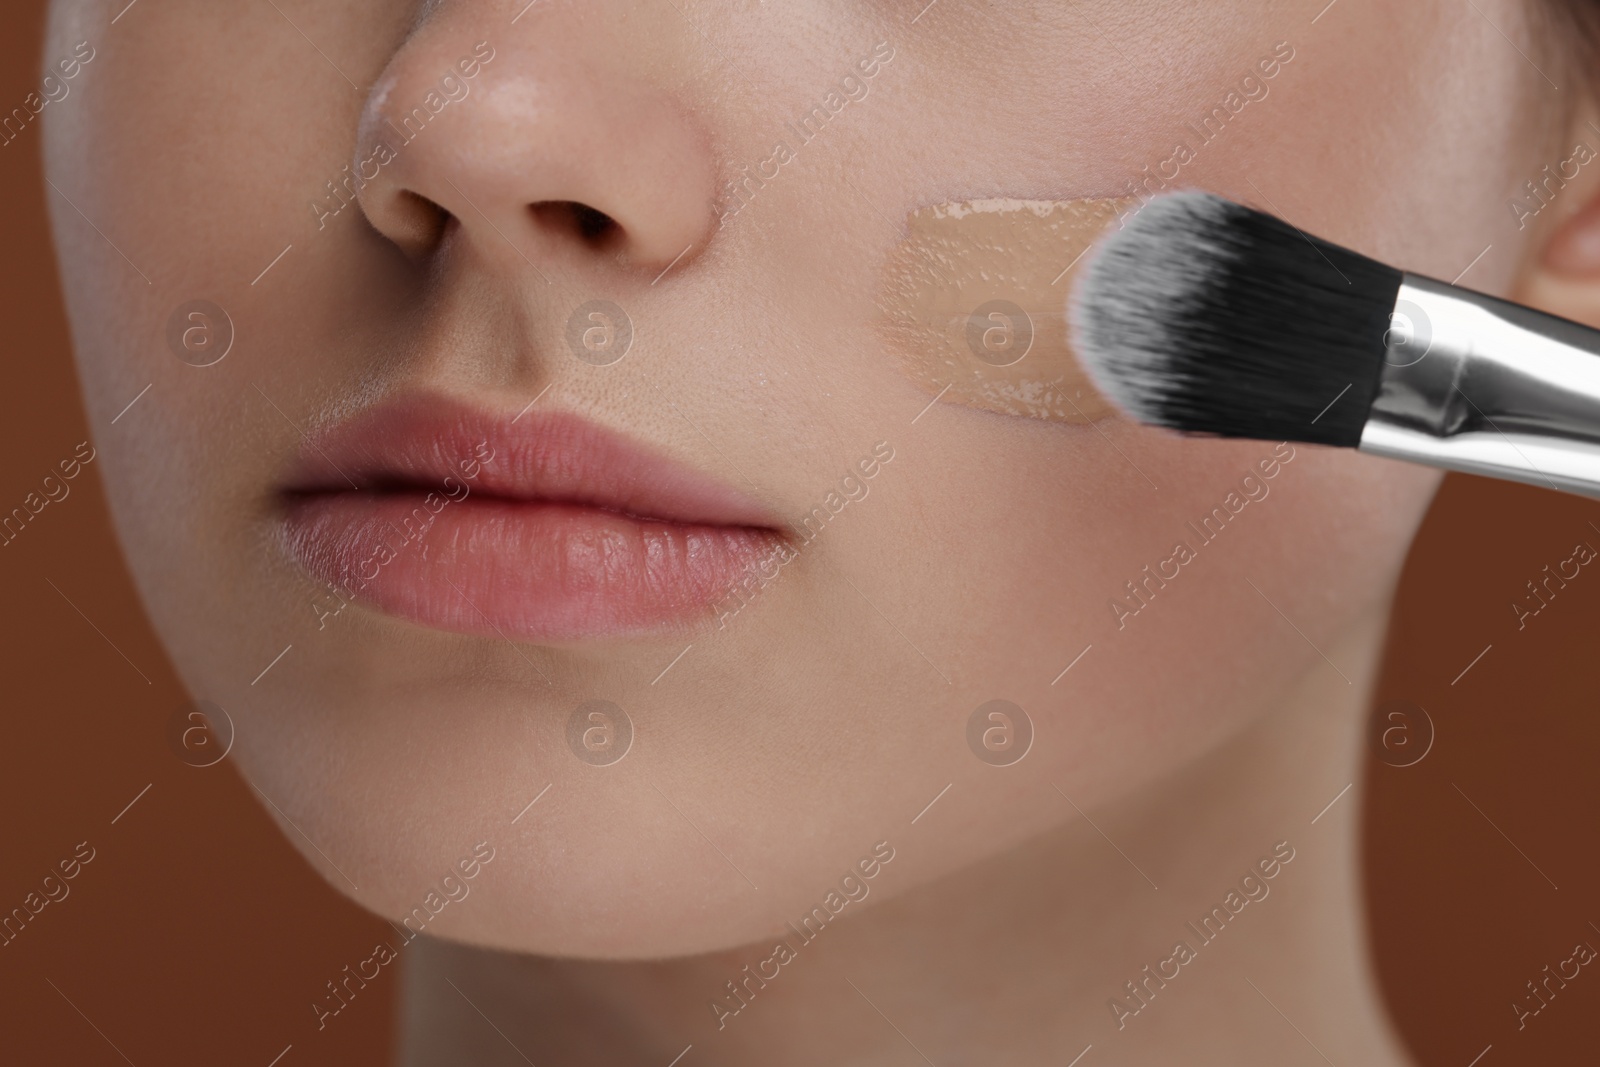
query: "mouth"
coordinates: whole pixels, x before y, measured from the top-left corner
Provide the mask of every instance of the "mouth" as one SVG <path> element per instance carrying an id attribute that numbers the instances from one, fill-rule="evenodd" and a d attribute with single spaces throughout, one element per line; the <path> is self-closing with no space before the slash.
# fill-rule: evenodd
<path id="1" fill-rule="evenodd" d="M 348 600 L 424 626 L 455 632 L 545 642 L 642 634 L 712 617 L 712 607 L 786 541 L 781 523 L 753 498 L 587 420 L 568 413 L 489 414 L 452 400 L 430 396 L 383 404 L 308 438 L 281 493 L 284 542 L 294 559 L 333 588 L 326 607 L 314 605 L 320 621 Z"/>

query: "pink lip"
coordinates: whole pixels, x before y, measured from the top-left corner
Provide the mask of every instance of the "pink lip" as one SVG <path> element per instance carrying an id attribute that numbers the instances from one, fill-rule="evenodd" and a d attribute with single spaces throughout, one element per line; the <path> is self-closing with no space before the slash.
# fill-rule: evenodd
<path id="1" fill-rule="evenodd" d="M 432 628 L 539 641 L 557 641 L 644 632 L 711 613 L 709 608 L 783 540 L 777 520 L 751 498 L 583 419 L 567 413 L 490 414 L 432 395 L 387 404 L 309 438 L 285 487 L 285 541 L 298 562 L 339 590 L 317 609 L 320 617 L 347 599 Z"/>

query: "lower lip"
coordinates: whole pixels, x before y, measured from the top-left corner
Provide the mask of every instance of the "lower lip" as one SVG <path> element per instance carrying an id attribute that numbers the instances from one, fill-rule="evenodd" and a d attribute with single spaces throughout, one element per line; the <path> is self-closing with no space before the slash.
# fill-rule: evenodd
<path id="1" fill-rule="evenodd" d="M 451 631 L 537 641 L 553 641 L 644 633 L 710 616 L 712 606 L 777 546 L 774 532 L 754 527 L 708 526 L 639 519 L 587 506 L 474 497 L 448 502 L 435 513 L 425 506 L 423 494 L 400 494 L 329 493 L 296 498 L 285 520 L 290 551 L 303 565 L 357 602 L 426 626 Z"/>

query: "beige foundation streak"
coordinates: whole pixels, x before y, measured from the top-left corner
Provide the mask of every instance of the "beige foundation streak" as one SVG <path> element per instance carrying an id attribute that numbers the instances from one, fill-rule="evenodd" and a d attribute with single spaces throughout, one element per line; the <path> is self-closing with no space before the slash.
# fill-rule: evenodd
<path id="1" fill-rule="evenodd" d="M 907 235 L 886 262 L 878 303 L 883 334 L 907 375 L 931 396 L 1005 414 L 1085 424 L 1113 414 L 1111 407 L 1097 394 L 1071 352 L 1065 305 L 1084 254 L 1134 201 L 1110 198 L 1055 201 L 988 199 L 940 204 L 915 210 L 907 219 Z"/>

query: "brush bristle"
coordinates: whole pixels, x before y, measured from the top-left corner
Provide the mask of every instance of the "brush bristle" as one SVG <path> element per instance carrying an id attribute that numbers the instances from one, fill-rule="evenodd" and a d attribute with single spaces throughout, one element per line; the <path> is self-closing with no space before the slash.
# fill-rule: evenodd
<path id="1" fill-rule="evenodd" d="M 1155 198 L 1100 245 L 1074 295 L 1075 346 L 1100 390 L 1140 420 L 1192 433 L 1356 447 L 1359 442 L 1383 363 L 1385 335 L 1401 280 L 1401 271 L 1303 233 L 1275 218 L 1203 192 L 1182 192 Z"/>

